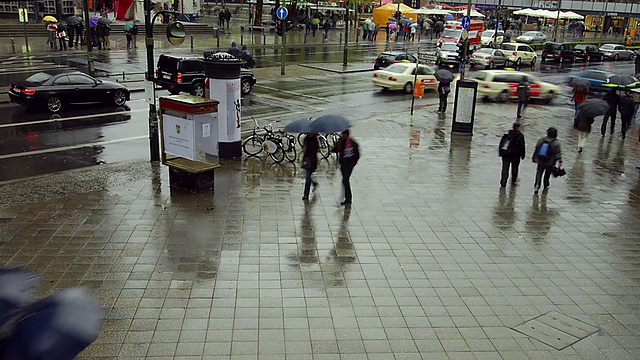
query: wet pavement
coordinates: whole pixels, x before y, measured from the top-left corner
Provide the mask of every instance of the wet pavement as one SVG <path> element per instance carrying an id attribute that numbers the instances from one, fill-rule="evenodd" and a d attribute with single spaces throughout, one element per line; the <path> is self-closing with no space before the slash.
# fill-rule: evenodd
<path id="1" fill-rule="evenodd" d="M 321 162 L 317 176 L 321 185 L 307 205 L 301 201 L 303 175 L 297 164 L 277 165 L 255 159 L 225 161 L 216 173 L 215 192 L 193 196 L 169 188 L 167 169 L 142 160 L 116 163 L 0 184 L 0 264 L 20 264 L 45 275 L 37 296 L 44 296 L 71 285 L 93 287 L 109 312 L 99 339 L 82 354 L 82 358 L 213 359 L 537 359 L 635 359 L 640 357 L 640 296 L 638 258 L 640 192 L 635 124 L 624 142 L 619 136 L 601 138 L 594 132 L 582 154 L 577 153 L 570 106 L 562 100 L 552 105 L 530 105 L 524 129 L 529 151 L 548 126 L 558 126 L 568 175 L 553 181 L 549 192 L 532 197 L 534 165 L 524 159 L 518 184 L 499 191 L 498 140 L 514 120 L 515 104 L 487 104 L 478 107 L 474 137 L 450 135 L 451 107 L 445 118 L 437 118 L 435 96 L 421 101 L 413 118 L 404 106 L 389 116 L 389 104 L 362 100 L 360 105 L 335 109 L 353 119 L 353 134 L 361 146 L 362 158 L 353 174 L 354 205 L 346 209 L 341 207 L 340 174 L 333 159 Z M 598 328 L 597 332 L 559 351 L 545 343 L 544 331 L 530 337 L 510 329 L 552 310 Z M 546 334 L 572 333 L 564 322 Z M 349 93 L 326 100 L 348 102 Z"/>

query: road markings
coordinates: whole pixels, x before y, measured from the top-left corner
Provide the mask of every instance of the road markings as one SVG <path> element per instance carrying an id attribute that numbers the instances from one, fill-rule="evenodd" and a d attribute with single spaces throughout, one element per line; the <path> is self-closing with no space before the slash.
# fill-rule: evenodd
<path id="1" fill-rule="evenodd" d="M 133 113 L 138 112 L 145 112 L 149 110 L 145 109 L 137 109 L 139 110 L 134 110 L 118 112 L 114 112 L 98 114 L 83 115 L 79 116 L 64 118 L 50 119 L 42 120 L 38 120 L 26 122 L 6 124 L 0 124 L 0 128 L 9 128 L 23 126 L 51 123 L 61 122 L 73 120 L 91 119 L 100 117 L 120 115 L 124 115 Z"/>
<path id="2" fill-rule="evenodd" d="M 4 155 L 0 155 L 0 160 L 21 157 L 30 156 L 63 151 L 78 149 L 87 147 L 102 146 L 117 143 L 138 140 L 144 139 L 148 139 L 148 135 L 139 136 L 119 139 L 107 141 L 97 142 L 79 145 L 67 146 L 48 149 L 14 153 Z"/>
<path id="3" fill-rule="evenodd" d="M 278 89 L 276 88 L 263 85 L 256 84 L 255 87 L 263 88 L 265 89 L 288 94 L 301 97 L 304 97 L 327 103 L 337 104 L 341 104 L 350 107 L 354 107 L 354 105 L 338 101 L 330 100 L 324 98 L 311 95 L 308 95 L 291 91 Z M 256 94 L 260 96 L 264 96 L 264 94 Z M 277 98 L 277 100 L 282 100 L 281 98 Z M 322 110 L 324 109 L 319 109 Z"/>

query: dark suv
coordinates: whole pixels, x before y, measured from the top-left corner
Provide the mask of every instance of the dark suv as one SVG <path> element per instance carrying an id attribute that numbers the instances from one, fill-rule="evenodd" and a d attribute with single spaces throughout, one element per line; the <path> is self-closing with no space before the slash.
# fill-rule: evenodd
<path id="1" fill-rule="evenodd" d="M 385 68 L 390 65 L 399 62 L 408 62 L 415 63 L 417 59 L 414 55 L 409 54 L 405 52 L 397 51 L 385 51 L 387 52 L 380 53 L 375 60 L 374 66 L 374 70 Z"/>
<path id="2" fill-rule="evenodd" d="M 201 59 L 194 57 L 188 57 L 186 58 L 166 55 L 162 54 L 159 58 L 157 65 L 156 76 L 156 84 L 167 90 L 172 94 L 177 94 L 181 92 L 187 92 L 196 96 L 205 96 L 205 82 L 204 65 Z M 243 95 L 249 94 L 253 86 L 256 82 L 253 72 L 243 68 L 241 71 L 241 91 Z"/>
<path id="3" fill-rule="evenodd" d="M 584 60 L 588 62 L 593 60 L 594 61 L 603 61 L 604 55 L 601 53 L 596 45 L 580 44 L 574 45 L 574 55 L 576 60 L 580 59 Z"/>
<path id="4" fill-rule="evenodd" d="M 561 62 L 566 61 L 572 62 L 574 59 L 573 45 L 564 43 L 547 42 L 544 47 L 542 51 L 542 62 L 546 61 L 547 59 L 551 59 L 556 60 Z"/>

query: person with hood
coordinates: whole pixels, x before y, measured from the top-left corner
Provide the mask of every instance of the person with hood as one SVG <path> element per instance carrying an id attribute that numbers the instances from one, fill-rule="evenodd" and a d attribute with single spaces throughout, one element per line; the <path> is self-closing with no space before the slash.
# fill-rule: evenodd
<path id="1" fill-rule="evenodd" d="M 584 112 L 579 112 L 577 117 L 576 128 L 578 131 L 578 151 L 580 154 L 583 150 L 584 144 L 585 146 L 590 132 L 591 131 L 591 127 L 594 122 L 594 118 L 589 116 L 585 116 Z"/>
<path id="2" fill-rule="evenodd" d="M 237 45 L 235 41 L 233 41 L 230 48 L 227 51 L 229 54 L 237 58 L 241 58 L 242 54 L 242 53 L 241 49 L 237 47 Z"/>
<path id="3" fill-rule="evenodd" d="M 312 174 L 317 168 L 318 160 L 319 143 L 317 133 L 308 133 L 304 139 L 303 146 L 302 167 L 305 171 L 305 185 L 302 200 L 308 200 L 311 186 L 312 184 L 314 192 L 318 186 L 318 182 L 312 179 Z"/>
<path id="4" fill-rule="evenodd" d="M 534 185 L 534 194 L 538 194 L 542 182 L 545 190 L 550 186 L 549 180 L 556 162 L 562 167 L 563 163 L 560 143 L 557 139 L 557 129 L 553 127 L 547 128 L 547 136 L 540 138 L 537 143 L 533 152 L 532 161 L 537 164 L 537 168 Z"/>
<path id="5" fill-rule="evenodd" d="M 339 140 L 332 150 L 333 152 L 337 153 L 342 176 L 342 183 L 344 188 L 345 200 L 341 202 L 341 205 L 346 206 L 350 206 L 352 202 L 352 194 L 350 184 L 350 176 L 360 157 L 359 146 L 350 136 L 349 130 L 347 129 L 342 132 Z"/>
<path id="6" fill-rule="evenodd" d="M 511 180 L 512 184 L 515 184 L 517 180 L 520 161 L 525 158 L 525 140 L 524 136 L 520 130 L 522 124 L 515 122 L 512 127 L 512 129 L 506 134 L 504 134 L 500 142 L 499 155 L 502 160 L 502 167 L 500 184 L 502 188 L 506 187 L 509 176 L 509 170 L 511 167 Z"/>
<path id="7" fill-rule="evenodd" d="M 611 119 L 610 135 L 613 135 L 618 108 L 620 104 L 620 98 L 615 89 L 610 89 L 604 97 L 604 99 L 607 103 L 609 107 L 607 112 L 604 116 L 603 121 L 601 127 L 601 134 L 603 138 L 606 132 L 607 124 L 608 120 Z"/>
<path id="8" fill-rule="evenodd" d="M 226 22 L 226 26 L 228 30 L 230 26 L 230 20 L 232 16 L 230 10 L 227 8 L 226 7 L 224 14 L 224 18 Z"/>
<path id="9" fill-rule="evenodd" d="M 219 23 L 219 27 L 223 28 L 224 26 L 225 19 L 225 15 L 224 10 L 220 10 L 218 14 Z"/>
<path id="10" fill-rule="evenodd" d="M 530 88 L 527 77 L 523 76 L 517 88 L 518 101 L 517 114 L 517 118 L 519 119 L 523 117 L 523 113 L 527 106 L 530 94 Z"/>
<path id="11" fill-rule="evenodd" d="M 619 109 L 621 114 L 621 131 L 622 139 L 626 139 L 626 132 L 631 123 L 632 118 L 634 113 L 636 109 L 636 104 L 632 96 L 630 90 L 626 90 L 625 95 L 621 100 Z"/>
<path id="12" fill-rule="evenodd" d="M 253 68 L 256 64 L 252 57 L 252 56 L 246 45 L 243 45 L 242 48 L 240 59 L 244 60 L 246 64 L 244 65 L 248 68 Z"/>
<path id="13" fill-rule="evenodd" d="M 324 32 L 324 38 L 325 40 L 328 39 L 328 34 L 329 30 L 331 27 L 331 25 L 328 19 L 324 22 L 323 26 Z"/>

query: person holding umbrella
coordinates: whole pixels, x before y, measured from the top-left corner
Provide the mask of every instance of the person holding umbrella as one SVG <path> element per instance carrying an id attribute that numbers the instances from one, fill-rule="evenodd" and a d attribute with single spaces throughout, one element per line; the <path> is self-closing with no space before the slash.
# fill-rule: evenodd
<path id="1" fill-rule="evenodd" d="M 595 99 L 588 99 L 581 103 L 578 114 L 573 125 L 578 131 L 578 152 L 581 153 L 591 130 L 591 126 L 593 123 L 596 116 L 604 115 L 609 110 L 609 106 L 605 100 Z"/>
<path id="2" fill-rule="evenodd" d="M 312 174 L 317 168 L 318 160 L 319 143 L 317 133 L 313 132 L 309 132 L 304 139 L 303 146 L 302 167 L 305 171 L 305 182 L 302 200 L 308 200 L 311 184 L 315 193 L 318 186 L 318 182 L 312 179 Z"/>
<path id="3" fill-rule="evenodd" d="M 631 123 L 632 118 L 636 108 L 636 104 L 633 98 L 630 90 L 625 90 L 625 96 L 621 99 L 619 108 L 621 115 L 621 131 L 622 139 L 626 139 L 626 132 Z M 613 131 L 613 124 L 612 126 L 612 133 Z"/>
<path id="4" fill-rule="evenodd" d="M 574 103 L 575 113 L 575 117 L 577 117 L 581 103 L 587 99 L 588 93 L 588 88 L 574 87 L 573 91 L 573 95 L 571 99 Z"/>
<path id="5" fill-rule="evenodd" d="M 439 100 L 439 105 L 437 113 L 446 113 L 447 102 L 448 96 L 451 91 L 450 88 L 450 84 L 454 78 L 453 74 L 447 69 L 440 69 L 435 72 L 434 76 L 439 82 L 438 88 Z"/>
<path id="6" fill-rule="evenodd" d="M 608 111 L 604 116 L 603 121 L 601 127 L 601 136 L 604 137 L 605 135 L 608 120 L 611 119 L 610 135 L 613 135 L 618 108 L 620 104 L 620 98 L 615 89 L 610 89 L 604 97 L 604 99 L 608 105 Z"/>

